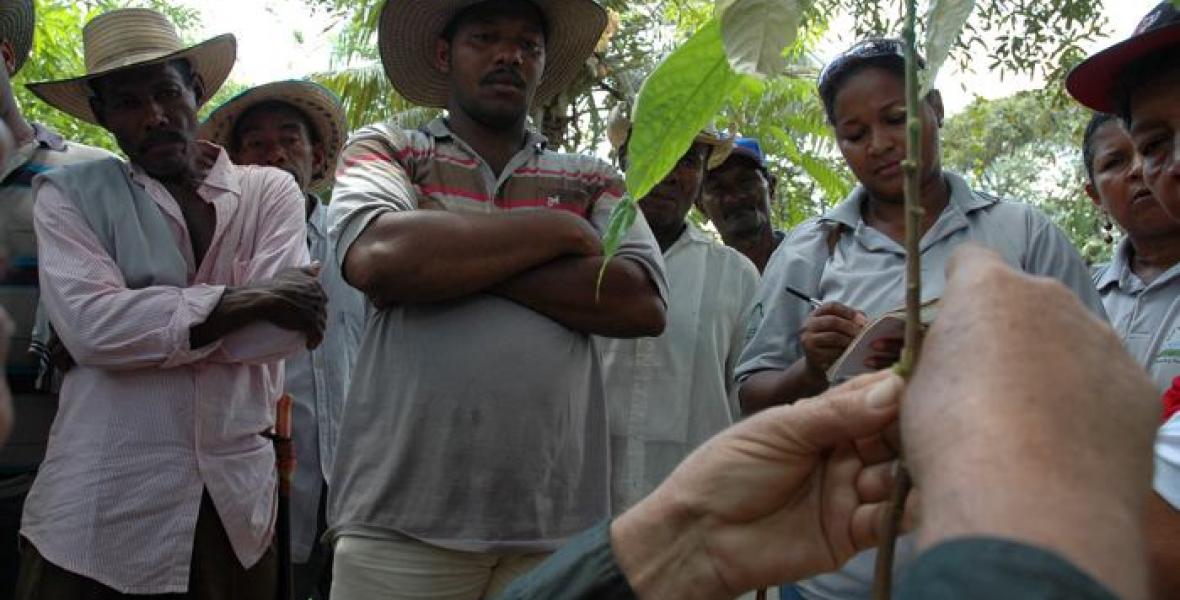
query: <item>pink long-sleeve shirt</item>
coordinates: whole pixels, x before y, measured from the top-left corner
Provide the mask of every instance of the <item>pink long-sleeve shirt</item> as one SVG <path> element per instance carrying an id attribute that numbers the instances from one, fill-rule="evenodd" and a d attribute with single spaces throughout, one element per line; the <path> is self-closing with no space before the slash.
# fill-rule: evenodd
<path id="1" fill-rule="evenodd" d="M 65 377 L 45 459 L 25 504 L 21 532 L 49 562 L 127 594 L 181 593 L 187 589 L 195 527 L 203 488 L 208 490 L 237 556 L 244 566 L 253 566 L 271 541 L 275 512 L 275 459 L 269 441 L 259 434 L 271 428 L 283 378 L 281 358 L 304 347 L 303 335 L 258 322 L 201 348 L 190 348 L 189 328 L 207 320 L 226 288 L 273 277 L 282 269 L 307 263 L 303 197 L 290 175 L 276 169 L 235 166 L 222 151 L 197 194 L 216 209 L 216 229 L 206 256 L 198 266 L 180 207 L 163 185 L 132 165 L 131 176 L 156 201 L 173 233 L 188 265 L 188 288 L 157 286 L 129 290 L 120 271 L 72 201 L 48 181 L 40 189 L 33 214 L 40 259 L 42 300 L 53 324 L 77 364 Z"/>

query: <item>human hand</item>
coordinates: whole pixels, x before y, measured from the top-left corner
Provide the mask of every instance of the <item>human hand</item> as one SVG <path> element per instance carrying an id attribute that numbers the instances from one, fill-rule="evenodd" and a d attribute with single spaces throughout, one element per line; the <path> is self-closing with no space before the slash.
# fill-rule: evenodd
<path id="1" fill-rule="evenodd" d="M 1110 587 L 1120 597 L 1134 598 L 1146 596 L 1141 516 L 1151 479 L 1152 442 L 1159 413 L 1158 395 L 1141 368 L 1129 357 L 1111 328 L 1091 315 L 1068 289 L 1055 281 L 1015 272 L 990 250 L 965 246 L 952 256 L 939 316 L 928 333 L 920 361 L 906 393 L 901 432 L 908 465 L 922 496 L 921 548 L 958 536 L 983 535 L 1010 538 L 1056 551 Z"/>
<path id="2" fill-rule="evenodd" d="M 612 523 L 612 542 L 620 565 L 640 597 L 683 597 L 683 584 L 692 587 L 694 597 L 731 598 L 749 589 L 799 579 L 838 568 L 858 551 L 877 543 L 877 526 L 884 513 L 893 483 L 894 452 L 884 436 L 897 417 L 902 380 L 888 370 L 856 378 L 817 397 L 762 411 L 718 435 L 688 457 L 654 493 Z"/>
<path id="3" fill-rule="evenodd" d="M 811 313 L 805 321 L 801 330 L 800 338 L 805 360 L 809 371 L 816 376 L 822 375 L 826 381 L 826 372 L 843 353 L 867 323 L 867 318 L 864 313 L 839 303 L 832 302 L 824 304 Z"/>
<path id="4" fill-rule="evenodd" d="M 900 338 L 884 338 L 873 341 L 870 347 L 873 352 L 864 362 L 865 367 L 870 369 L 877 370 L 888 368 L 897 363 L 900 359 L 902 349 L 904 345 L 904 339 Z"/>
<path id="5" fill-rule="evenodd" d="M 265 312 L 265 317 L 279 327 L 302 332 L 307 336 L 307 349 L 313 349 L 319 346 L 322 341 L 327 322 L 326 310 L 327 296 L 318 279 L 321 268 L 318 262 L 308 266 L 285 269 L 272 279 L 258 284 L 267 294 L 273 304 L 272 309 Z"/>
<path id="6" fill-rule="evenodd" d="M 601 238 L 598 232 L 588 220 L 565 210 L 555 209 L 544 209 L 535 211 L 536 218 L 544 219 L 549 223 L 546 228 L 553 231 L 562 247 L 566 249 L 566 253 L 579 256 L 601 256 L 604 251 Z"/>
<path id="7" fill-rule="evenodd" d="M 53 333 L 50 337 L 46 345 L 49 359 L 55 368 L 63 374 L 68 373 L 76 364 L 73 358 L 59 336 Z"/>

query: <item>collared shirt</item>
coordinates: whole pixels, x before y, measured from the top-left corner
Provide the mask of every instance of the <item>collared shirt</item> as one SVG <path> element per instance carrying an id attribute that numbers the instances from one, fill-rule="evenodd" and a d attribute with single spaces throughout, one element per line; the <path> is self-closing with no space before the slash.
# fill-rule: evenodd
<path id="1" fill-rule="evenodd" d="M 375 313 L 368 321 L 341 423 L 341 430 L 329 493 L 329 522 L 335 534 L 387 537 L 408 536 L 442 547 L 475 552 L 552 551 L 565 539 L 608 515 L 608 438 L 601 365 L 591 338 L 510 300 L 484 292 L 449 301 L 398 305 Z M 384 124 L 363 129 L 345 147 L 330 209 L 330 236 L 339 260 L 372 220 L 383 214 L 437 204 L 452 212 L 487 213 L 524 209 L 559 209 L 582 215 L 601 233 L 622 193 L 622 182 L 613 168 L 596 158 L 545 151 L 543 138 L 533 133 L 498 177 L 469 145 L 451 133 L 442 120 L 435 120 L 423 131 L 403 131 Z M 659 247 L 642 217 L 623 238 L 616 260 L 631 260 L 646 271 L 664 299 L 667 295 Z"/>
<path id="2" fill-rule="evenodd" d="M 1170 388 L 1174 378 L 1180 375 L 1180 264 L 1174 265 L 1149 284 L 1145 284 L 1130 269 L 1131 249 L 1129 240 L 1124 238 L 1117 247 L 1111 262 L 1095 274 L 1094 281 L 1112 325 L 1133 357 L 1148 371 L 1161 393 Z"/>
<path id="3" fill-rule="evenodd" d="M 33 230 L 33 198 L 31 182 L 36 175 L 62 166 L 112 156 L 104 150 L 66 141 L 61 136 L 39 124 L 32 124 L 34 138 L 13 153 L 0 171 L 0 257 L 6 257 L 8 269 L 0 269 L 0 304 L 13 318 L 15 329 L 5 369 L 8 381 L 13 390 L 15 419 L 19 424 L 0 453 L 0 496 L 27 492 L 32 473 L 42 458 L 56 406 L 55 397 L 35 391 L 39 367 L 36 357 L 29 350 L 38 301 L 37 256 L 36 241 Z"/>
<path id="4" fill-rule="evenodd" d="M 737 372 L 739 380 L 764 369 L 784 370 L 803 356 L 799 333 L 812 308 L 785 291 L 788 285 L 823 302 L 836 301 L 865 312 L 871 318 L 900 306 L 904 303 L 905 251 L 900 244 L 865 223 L 861 213 L 868 194 L 859 186 L 845 201 L 820 218 L 806 222 L 793 230 L 774 254 L 763 276 L 754 313 L 757 325 L 752 339 L 743 353 Z M 987 246 L 1000 254 L 1009 264 L 1025 272 L 1055 278 L 1073 290 L 1095 314 L 1106 317 L 1083 260 L 1061 230 L 1036 208 L 1022 203 L 1008 202 L 973 190 L 957 175 L 945 173 L 951 191 L 948 205 L 920 242 L 923 301 L 940 297 L 945 286 L 945 264 L 956 247 L 968 241 Z M 799 584 L 807 599 L 869 598 L 875 551 L 858 554 L 841 571 L 823 575 Z M 896 567 L 901 568 L 914 551 L 908 535 L 899 541 Z M 837 236 L 829 233 L 838 226 Z"/>
<path id="5" fill-rule="evenodd" d="M 729 425 L 740 415 L 733 376 L 746 336 L 747 317 L 754 301 L 759 275 L 751 262 L 740 253 L 722 245 L 689 222 L 679 239 L 663 254 L 670 294 L 664 333 L 656 338 L 621 339 L 595 338 L 601 352 L 606 383 L 611 439 L 611 512 L 617 516 L 652 491 L 695 448 Z"/>
<path id="6" fill-rule="evenodd" d="M 1115 330 L 1132 356 L 1146 369 L 1162 393 L 1170 388 L 1174 379 L 1180 375 L 1180 264 L 1174 265 L 1146 285 L 1131 269 L 1131 247 L 1129 239 L 1124 238 L 1118 246 L 1111 261 L 1095 274 L 1094 281 Z M 1155 490 L 1172 505 L 1180 510 L 1180 419 L 1173 417 L 1159 430 L 1155 445 L 1156 465 L 1154 483 Z"/>
<path id="7" fill-rule="evenodd" d="M 297 465 L 291 493 L 291 545 L 293 562 L 307 562 L 315 541 L 320 498 L 325 482 L 329 482 L 339 423 L 352 367 L 363 331 L 367 302 L 363 294 L 345 282 L 327 240 L 327 209 L 316 202 L 307 223 L 307 239 L 312 260 L 322 263 L 320 281 L 329 299 L 327 307 L 328 322 L 321 345 L 314 350 L 302 352 L 285 360 L 286 390 L 293 397 L 292 422 Z"/>
<path id="8" fill-rule="evenodd" d="M 127 288 L 121 272 L 72 200 L 49 181 L 39 189 L 34 216 L 41 266 L 42 299 L 51 320 L 77 365 L 66 373 L 44 463 L 26 501 L 21 533 L 53 564 L 128 594 L 180 593 L 187 589 L 195 526 L 203 488 L 208 490 L 237 556 L 244 566 L 252 566 L 271 542 L 275 512 L 275 458 L 270 442 L 259 434 L 273 427 L 276 401 L 282 390 L 282 358 L 304 346 L 304 335 L 261 322 L 243 328 L 201 348 L 190 348 L 190 328 L 207 320 L 226 288 L 271 278 L 284 268 L 307 264 L 303 197 L 290 175 L 272 168 L 234 166 L 222 151 L 197 193 L 216 210 L 216 228 L 205 258 L 197 265 L 180 206 L 162 184 L 135 167 L 129 175 L 155 201 L 174 235 L 188 266 L 189 287 Z"/>

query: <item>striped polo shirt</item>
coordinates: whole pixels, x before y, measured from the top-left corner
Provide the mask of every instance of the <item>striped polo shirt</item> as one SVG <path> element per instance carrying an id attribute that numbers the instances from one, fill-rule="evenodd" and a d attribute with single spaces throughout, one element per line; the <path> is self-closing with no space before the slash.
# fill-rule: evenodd
<path id="1" fill-rule="evenodd" d="M 0 305 L 14 318 L 15 330 L 6 366 L 6 374 L 14 392 L 15 418 L 20 423 L 6 447 L 0 453 L 0 477 L 33 469 L 40 460 L 56 406 L 52 398 L 34 391 L 39 372 L 38 359 L 29 351 L 38 300 L 37 246 L 33 230 L 33 198 L 31 182 L 36 175 L 65 165 L 112 156 L 104 150 L 66 141 L 58 134 L 39 124 L 33 124 L 34 138 L 15 152 L 0 172 L 0 254 L 7 262 L 7 269 L 0 270 Z"/>
<path id="2" fill-rule="evenodd" d="M 475 552 L 539 552 L 553 550 L 570 536 L 609 516 L 609 476 L 607 414 L 601 362 L 589 334 L 573 330 L 524 306 L 487 292 L 443 302 L 401 304 L 373 313 L 367 323 L 344 408 L 329 490 L 329 519 L 332 534 L 396 539 L 413 538 L 446 548 Z M 566 210 L 586 218 L 601 235 L 622 195 L 622 182 L 614 168 L 592 157 L 545 150 L 543 137 L 532 133 L 498 176 L 468 144 L 451 133 L 442 119 L 417 132 L 384 125 L 361 129 L 343 151 L 329 215 L 329 236 L 340 260 L 371 221 L 384 213 L 431 208 L 479 214 L 510 210 Z M 615 260 L 630 260 L 645 270 L 666 302 L 667 294 L 661 252 L 642 216 L 624 237 Z"/>

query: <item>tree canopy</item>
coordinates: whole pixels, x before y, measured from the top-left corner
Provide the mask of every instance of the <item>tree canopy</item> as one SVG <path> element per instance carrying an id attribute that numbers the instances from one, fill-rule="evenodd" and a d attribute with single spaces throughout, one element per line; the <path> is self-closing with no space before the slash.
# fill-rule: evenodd
<path id="1" fill-rule="evenodd" d="M 1104 247 L 1095 247 L 1097 216 L 1081 193 L 1079 144 L 1086 113 L 1062 98 L 1060 79 L 1082 56 L 1081 46 L 1104 33 L 1101 0 L 1066 0 L 1050 3 L 1027 0 L 978 0 L 961 33 L 948 44 L 949 60 L 960 67 L 1045 77 L 1045 89 L 994 101 L 979 100 L 947 121 L 944 137 L 945 165 L 968 176 L 980 189 L 1042 206 L 1090 258 L 1102 258 Z M 787 228 L 819 213 L 848 194 L 855 183 L 839 156 L 814 88 L 819 65 L 816 53 L 830 39 L 832 26 L 852 27 L 857 37 L 898 34 L 902 0 L 760 0 L 746 3 L 756 10 L 775 11 L 787 4 L 800 6 L 797 32 L 780 61 L 758 53 L 783 25 L 771 18 L 747 50 L 756 62 L 775 65 L 776 72 L 755 84 L 738 84 L 713 117 L 714 124 L 730 132 L 760 138 L 779 184 L 772 208 L 776 227 Z M 606 155 L 605 133 L 609 113 L 621 103 L 632 103 L 644 82 L 662 60 L 733 0 L 601 0 L 612 16 L 610 29 L 577 81 L 564 93 L 536 112 L 532 119 L 556 148 Z M 15 79 L 18 100 L 30 119 L 48 124 L 68 138 L 117 151 L 113 140 L 102 128 L 78 122 L 34 98 L 21 84 L 82 74 L 80 30 L 92 15 L 120 6 L 147 6 L 161 10 L 174 20 L 188 42 L 201 24 L 199 12 L 168 0 L 36 0 L 38 17 L 33 54 Z M 418 127 L 440 111 L 411 105 L 391 90 L 377 58 L 376 27 L 382 1 L 303 0 L 308 9 L 347 24 L 335 39 L 330 71 L 311 75 L 343 98 L 351 127 L 392 119 L 407 127 Z M 231 79 L 207 105 L 206 111 L 246 87 Z"/>

